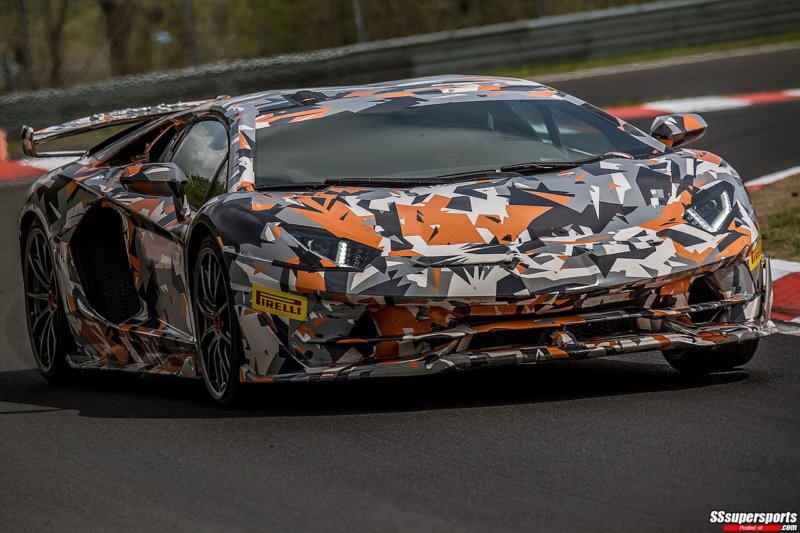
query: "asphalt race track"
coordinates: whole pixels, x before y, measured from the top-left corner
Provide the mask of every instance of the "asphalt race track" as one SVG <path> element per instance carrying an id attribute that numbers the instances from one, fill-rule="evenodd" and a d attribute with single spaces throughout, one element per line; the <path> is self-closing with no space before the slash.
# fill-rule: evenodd
<path id="1" fill-rule="evenodd" d="M 715 95 L 725 95 L 800 88 L 800 44 L 787 50 L 663 67 L 657 70 L 644 69 L 618 74 L 599 75 L 586 78 L 548 82 L 553 86 L 601 107 L 613 106 L 626 101 L 644 102 L 672 98 Z M 707 134 L 694 145 L 715 152 L 731 163 L 745 180 L 785 169 L 800 164 L 800 151 L 792 123 L 800 122 L 800 100 L 778 104 L 702 114 L 709 124 Z M 653 119 L 630 121 L 647 132 Z"/>
<path id="2" fill-rule="evenodd" d="M 715 152 L 735 167 L 745 181 L 795 166 L 800 164 L 800 142 L 797 134 L 792 134 L 792 123 L 800 120 L 800 101 L 788 102 L 731 110 L 701 113 L 708 123 L 707 133 L 691 146 Z M 630 122 L 639 128 L 648 131 L 653 119 L 637 119 Z"/>
<path id="3" fill-rule="evenodd" d="M 759 47 L 765 52 L 740 55 L 738 51 L 730 52 L 730 56 L 707 61 L 666 60 L 670 65 L 656 68 L 641 68 L 620 74 L 610 73 L 551 82 L 553 86 L 598 105 L 603 106 L 632 101 L 638 102 L 672 98 L 740 93 L 749 93 L 797 88 L 800 81 L 797 69 L 800 64 L 800 43 Z M 548 77 L 555 79 L 569 76 L 555 74 Z M 637 68 L 622 65 L 622 69 Z"/>
<path id="4" fill-rule="evenodd" d="M 236 412 L 223 412 L 207 401 L 202 383 L 149 377 L 132 380 L 110 374 L 85 377 L 74 385 L 51 387 L 35 372 L 24 324 L 16 218 L 24 187 L 0 188 L 0 280 L 0 512 L 0 531 L 172 529 L 176 531 L 267 530 L 583 530 L 720 531 L 720 524 L 709 524 L 709 512 L 799 512 L 800 336 L 776 335 L 763 340 L 755 359 L 738 371 L 688 379 L 675 373 L 657 353 L 406 380 L 378 380 L 362 383 L 263 386 L 251 389 L 246 407 Z M 796 125 L 800 103 L 786 103 L 707 114 L 709 134 L 696 145 L 715 151 L 735 164 L 747 179 L 800 163 Z M 628 75 L 618 76 L 622 88 Z"/>

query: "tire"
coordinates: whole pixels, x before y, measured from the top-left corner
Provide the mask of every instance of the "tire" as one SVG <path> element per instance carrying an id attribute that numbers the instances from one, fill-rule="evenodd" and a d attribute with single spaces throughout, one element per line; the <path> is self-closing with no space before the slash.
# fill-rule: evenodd
<path id="1" fill-rule="evenodd" d="M 50 243 L 41 223 L 37 220 L 30 228 L 25 238 L 23 265 L 23 279 L 25 294 L 26 321 L 32 350 L 38 369 L 42 376 L 52 383 L 64 382 L 74 374 L 65 357 L 76 345 L 70 332 L 65 310 L 60 294 L 54 259 Z"/>
<path id="2" fill-rule="evenodd" d="M 241 384 L 239 378 L 239 373 L 242 362 L 242 349 L 241 336 L 229 281 L 222 255 L 215 241 L 210 237 L 206 237 L 201 244 L 194 269 L 193 286 L 193 305 L 197 342 L 198 366 L 209 394 L 217 403 L 225 407 L 232 407 L 240 394 Z"/>
<path id="3" fill-rule="evenodd" d="M 672 367 L 682 373 L 689 374 L 701 374 L 726 371 L 745 364 L 752 359 L 758 346 L 759 338 L 738 343 L 711 348 L 684 348 L 679 350 L 663 352 L 664 357 Z"/>

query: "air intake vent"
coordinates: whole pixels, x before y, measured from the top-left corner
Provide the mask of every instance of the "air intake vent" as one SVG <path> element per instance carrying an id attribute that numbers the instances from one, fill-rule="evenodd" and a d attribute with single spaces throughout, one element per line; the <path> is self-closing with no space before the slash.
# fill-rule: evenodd
<path id="1" fill-rule="evenodd" d="M 630 332 L 636 329 L 634 320 L 625 317 L 621 317 L 610 320 L 600 321 L 583 324 L 567 325 L 566 329 L 574 335 L 579 341 L 605 338 Z"/>
<path id="2" fill-rule="evenodd" d="M 715 302 L 719 301 L 721 297 L 717 290 L 710 284 L 708 278 L 701 278 L 693 281 L 690 286 L 688 303 L 691 305 Z M 710 310 L 690 313 L 691 320 L 696 324 L 704 324 L 713 321 L 720 312 L 719 308 Z"/>
<path id="3" fill-rule="evenodd" d="M 284 94 L 283 98 L 295 104 L 304 105 L 312 105 L 321 101 L 327 100 L 327 96 L 322 93 L 308 90 L 302 90 L 292 94 Z"/>
<path id="4" fill-rule="evenodd" d="M 70 247 L 78 275 L 85 294 L 92 308 L 111 323 L 118 324 L 135 315 L 140 309 L 140 302 L 133 281 L 133 277 L 123 236 L 121 216 L 110 208 L 93 207 L 82 219 L 70 242 Z"/>
<path id="5" fill-rule="evenodd" d="M 532 330 L 500 330 L 489 332 L 476 334 L 470 342 L 468 348 L 471 350 L 488 350 L 507 347 L 518 346 L 535 346 L 547 344 L 546 339 L 550 332 L 548 329 L 534 329 Z"/>

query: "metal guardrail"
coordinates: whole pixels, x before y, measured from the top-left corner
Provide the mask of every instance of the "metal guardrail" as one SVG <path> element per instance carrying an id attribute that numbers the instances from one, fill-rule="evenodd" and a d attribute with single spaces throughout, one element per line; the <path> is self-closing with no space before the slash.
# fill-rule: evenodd
<path id="1" fill-rule="evenodd" d="M 0 97 L 0 127 L 15 132 L 24 123 L 40 127 L 101 111 L 125 107 L 211 97 L 221 94 L 239 94 L 272 88 L 359 83 L 442 73 L 483 73 L 499 68 L 546 61 L 590 58 L 731 40 L 785 32 L 800 28 L 800 0 L 668 0 L 645 4 L 450 31 L 354 45 L 306 53 L 228 62 L 200 67 L 122 77 L 95 84 L 64 89 L 14 93 Z"/>

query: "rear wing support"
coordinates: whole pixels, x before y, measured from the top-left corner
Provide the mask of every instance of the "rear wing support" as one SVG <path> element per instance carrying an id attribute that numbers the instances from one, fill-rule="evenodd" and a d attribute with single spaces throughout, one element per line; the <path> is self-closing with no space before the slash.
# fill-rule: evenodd
<path id="1" fill-rule="evenodd" d="M 21 141 L 23 152 L 30 157 L 79 157 L 85 154 L 87 150 L 50 151 L 38 151 L 39 144 L 59 139 L 78 135 L 92 131 L 114 126 L 130 124 L 143 123 L 158 117 L 193 108 L 214 100 L 200 100 L 202 101 L 184 102 L 136 108 L 131 108 L 96 114 L 78 119 L 62 124 L 36 130 L 29 126 L 23 126 L 21 132 Z"/>

